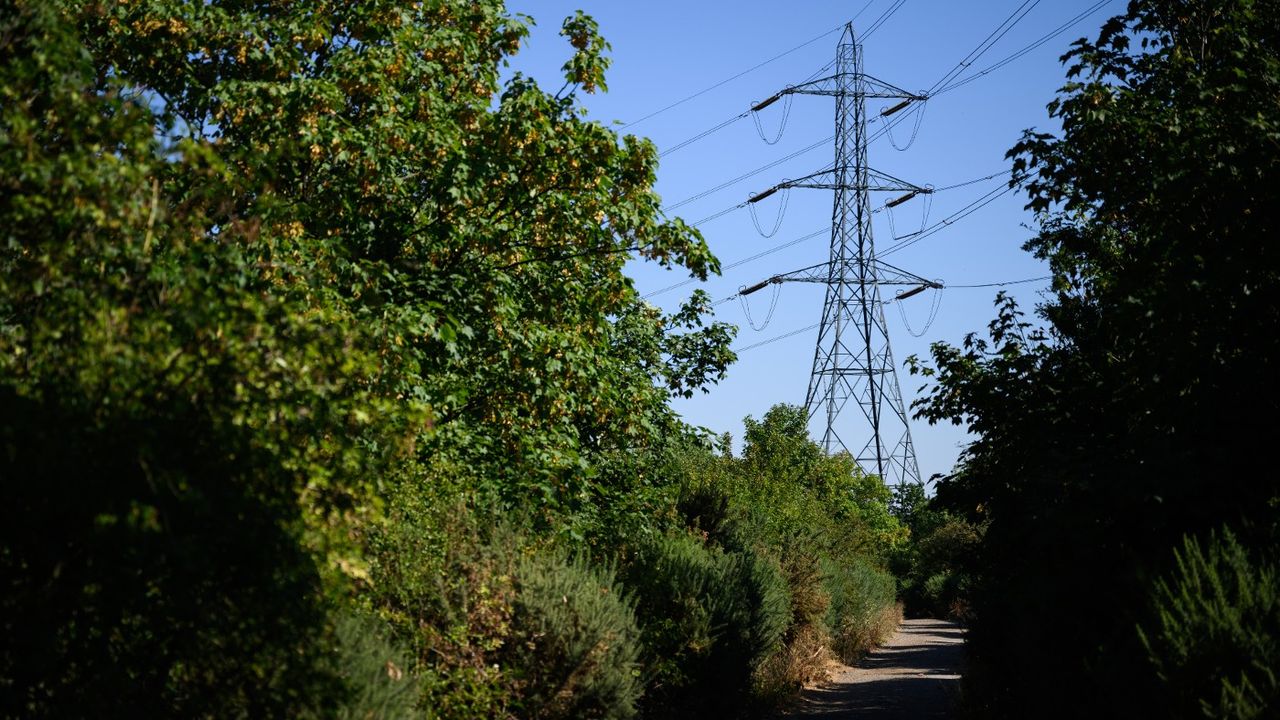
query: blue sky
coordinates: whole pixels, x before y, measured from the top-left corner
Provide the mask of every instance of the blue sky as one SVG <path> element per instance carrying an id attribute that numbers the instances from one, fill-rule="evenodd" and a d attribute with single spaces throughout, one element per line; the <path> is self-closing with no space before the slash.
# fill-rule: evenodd
<path id="1" fill-rule="evenodd" d="M 963 79 L 1012 55 L 1097 4 L 1096 0 L 954 2 L 941 0 L 854 0 L 850 2 L 563 2 L 559 0 L 513 0 L 508 8 L 534 17 L 537 27 L 512 64 L 554 92 L 561 84 L 559 69 L 571 50 L 557 32 L 563 18 L 580 8 L 596 18 L 613 49 L 608 92 L 584 98 L 592 118 L 653 139 L 661 152 L 735 116 L 789 84 L 799 84 L 833 60 L 842 25 L 851 18 L 864 49 L 866 73 L 913 92 L 932 87 L 1020 7 L 1028 12 L 958 77 Z M 944 219 L 1005 184 L 1011 164 L 1003 156 L 1026 128 L 1054 129 L 1045 107 L 1066 79 L 1059 57 L 1079 36 L 1094 36 L 1105 19 L 1124 10 L 1122 0 L 1112 0 L 1055 38 L 1002 67 L 927 102 L 919 111 L 869 147 L 869 166 L 918 185 L 949 186 L 1000 172 L 997 178 L 936 193 L 929 204 L 917 199 L 875 216 L 876 248 L 889 249 L 893 239 Z M 757 116 L 767 141 L 784 129 L 776 144 L 765 143 L 750 116 L 662 157 L 657 186 L 670 213 L 692 223 L 738 205 L 754 192 L 825 168 L 832 159 L 834 99 L 797 95 L 767 108 Z M 650 296 L 653 303 L 671 310 L 697 286 L 718 300 L 771 275 L 825 261 L 830 223 L 831 191 L 796 189 L 756 203 L 757 221 L 742 207 L 699 226 L 711 247 L 725 265 L 813 234 L 810 238 L 728 270 L 720 277 Z M 1032 233 L 1024 195 L 1015 190 L 885 259 L 911 272 L 952 285 L 1004 282 L 1048 275 L 1045 266 L 1019 248 Z M 760 416 L 777 402 L 804 402 L 817 330 L 811 330 L 742 352 L 727 378 L 706 394 L 674 403 L 687 422 L 740 436 L 743 416 Z M 940 293 L 934 322 L 925 329 L 935 300 L 931 291 L 885 308 L 896 364 L 913 354 L 926 357 L 931 342 L 959 343 L 967 332 L 982 331 L 994 315 L 992 301 L 999 288 L 947 288 Z M 818 323 L 822 306 L 822 286 L 807 284 L 782 284 L 769 325 L 762 327 L 774 295 L 768 290 L 718 305 L 716 318 L 739 325 L 739 349 Z M 949 472 L 966 438 L 963 428 L 911 422 L 922 477 Z M 653 293 L 686 279 L 685 275 L 634 262 L 628 268 L 642 294 Z M 694 201 L 683 201 L 815 144 L 816 148 Z M 1030 311 L 1047 281 L 1005 287 Z M 916 399 L 922 381 L 898 371 L 906 402 Z M 888 101 L 869 101 L 868 116 L 873 118 Z M 772 230 L 785 199 L 785 211 L 772 238 L 757 232 Z M 788 54 L 727 82 L 720 83 L 782 53 Z M 650 117 L 644 117 L 699 92 L 696 97 Z M 857 409 L 845 409 L 846 422 L 857 421 Z M 872 197 L 873 208 L 890 198 Z"/>

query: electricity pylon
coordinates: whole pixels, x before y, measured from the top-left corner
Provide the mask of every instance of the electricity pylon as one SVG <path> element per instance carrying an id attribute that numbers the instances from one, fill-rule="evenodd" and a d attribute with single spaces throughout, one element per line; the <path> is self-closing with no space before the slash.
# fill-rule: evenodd
<path id="1" fill-rule="evenodd" d="M 898 112 L 912 102 L 927 99 L 864 74 L 862 48 L 855 40 L 851 23 L 847 24 L 838 46 L 834 75 L 790 87 L 751 107 L 756 112 L 788 94 L 822 95 L 836 97 L 835 161 L 829 169 L 767 189 L 747 200 L 752 204 L 780 190 L 797 187 L 834 190 L 829 262 L 778 275 L 739 291 L 745 295 L 777 282 L 809 282 L 826 284 L 826 293 L 805 404 L 811 421 L 818 416 L 826 420 L 822 444 L 827 453 L 848 451 L 866 472 L 875 473 L 889 486 L 921 480 L 891 349 L 880 291 L 882 285 L 914 285 L 894 298 L 901 299 L 939 285 L 876 259 L 872 233 L 870 192 L 906 193 L 884 203 L 890 208 L 931 190 L 871 169 L 867 162 L 867 98 L 900 99 L 899 103 L 880 112 L 882 117 Z M 861 416 L 846 422 L 840 416 L 850 400 L 855 400 Z"/>

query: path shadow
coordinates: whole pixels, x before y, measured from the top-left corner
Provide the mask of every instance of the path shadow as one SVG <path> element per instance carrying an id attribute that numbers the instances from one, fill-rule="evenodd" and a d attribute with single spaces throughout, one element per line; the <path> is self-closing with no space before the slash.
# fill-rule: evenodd
<path id="1" fill-rule="evenodd" d="M 792 714 L 804 717 L 839 719 L 872 718 L 879 720 L 910 720 L 948 717 L 951 701 L 960 686 L 958 678 L 901 677 L 851 685 L 837 685 L 809 690 L 798 705 L 792 710 Z"/>
<path id="2" fill-rule="evenodd" d="M 806 690 L 787 714 L 790 718 L 822 718 L 826 720 L 903 720 L 947 718 L 959 690 L 959 674 L 964 661 L 964 628 L 956 623 L 938 620 L 914 619 L 905 622 L 887 645 L 874 651 L 859 662 L 855 668 L 842 670 L 828 685 Z"/>

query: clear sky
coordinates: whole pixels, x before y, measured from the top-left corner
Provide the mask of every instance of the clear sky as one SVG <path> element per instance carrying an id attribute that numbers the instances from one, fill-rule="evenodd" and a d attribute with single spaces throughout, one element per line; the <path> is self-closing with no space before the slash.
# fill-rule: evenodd
<path id="1" fill-rule="evenodd" d="M 559 68 L 571 51 L 558 31 L 561 20 L 579 7 L 596 18 L 612 47 L 609 92 L 584 98 L 593 119 L 627 124 L 622 131 L 650 137 L 662 152 L 731 118 L 789 84 L 800 84 L 833 60 L 842 25 L 851 18 L 864 50 L 866 73 L 917 93 L 932 87 L 1020 9 L 1027 13 L 957 76 L 962 80 L 1011 56 L 1097 5 L 1096 0 L 954 2 L 950 0 L 853 0 L 849 2 L 614 2 L 511 0 L 510 10 L 532 16 L 538 25 L 512 65 L 553 92 L 561 86 Z M 875 246 L 885 252 L 899 237 L 943 220 L 1006 184 L 1011 163 L 1003 157 L 1026 128 L 1055 129 L 1044 107 L 1066 80 L 1059 57 L 1079 36 L 1094 36 L 1106 18 L 1123 10 L 1122 0 L 1111 0 L 1036 49 L 924 104 L 921 112 L 907 118 L 869 147 L 869 166 L 913 183 L 941 188 L 999 173 L 997 178 L 935 193 L 930 204 L 917 199 L 874 216 Z M 739 204 L 756 191 L 826 168 L 833 158 L 834 99 L 796 95 L 790 104 L 778 102 L 758 114 L 762 131 L 772 144 L 765 143 L 750 116 L 663 156 L 656 186 L 671 214 L 696 222 Z M 652 295 L 649 301 L 671 310 L 697 286 L 718 300 L 771 275 L 823 262 L 828 254 L 831 191 L 796 189 L 756 203 L 758 224 L 743 207 L 698 226 L 725 266 L 812 234 L 810 238 L 727 270 L 720 277 Z M 997 283 L 1046 276 L 1044 265 L 1019 248 L 1032 233 L 1024 195 L 1015 190 L 884 259 L 915 274 L 953 285 Z M 817 332 L 813 329 L 743 351 L 727 378 L 704 395 L 674 403 L 687 422 L 740 436 L 743 416 L 760 416 L 777 402 L 804 402 Z M 960 343 L 966 333 L 986 330 L 997 288 L 943 289 L 932 325 L 926 325 L 935 300 L 931 291 L 885 307 L 896 365 L 913 353 L 926 358 L 932 342 Z M 770 289 L 717 306 L 717 319 L 739 324 L 738 349 L 819 323 L 823 287 L 795 283 L 780 286 L 773 314 L 764 328 L 773 295 Z M 949 472 L 966 438 L 962 428 L 911 422 L 922 477 Z M 642 294 L 655 293 L 688 278 L 683 274 L 633 262 L 628 268 Z M 1005 287 L 1030 311 L 1048 283 L 1041 281 Z M 899 378 L 908 403 L 918 397 L 922 381 L 900 369 Z M 689 202 L 683 202 L 796 152 L 797 156 Z M 868 116 L 873 118 L 888 101 L 869 101 Z M 772 238 L 758 232 L 772 230 L 785 199 L 785 211 Z M 846 407 L 846 422 L 859 419 L 856 406 Z M 872 196 L 873 209 L 890 198 Z M 693 99 L 647 117 L 694 94 Z"/>

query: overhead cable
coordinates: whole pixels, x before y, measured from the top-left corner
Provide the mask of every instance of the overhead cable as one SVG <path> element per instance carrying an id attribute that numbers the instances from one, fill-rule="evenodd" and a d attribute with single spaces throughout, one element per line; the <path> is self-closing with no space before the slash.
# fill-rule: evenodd
<path id="1" fill-rule="evenodd" d="M 791 247 L 808 240 L 819 235 L 826 234 L 831 227 L 825 227 L 789 241 L 776 245 L 765 250 L 723 266 L 721 271 L 727 271 L 738 267 Z M 643 299 L 648 299 L 699 281 L 691 278 L 643 295 Z"/>
<path id="2" fill-rule="evenodd" d="M 934 292 L 929 313 L 927 319 L 924 324 L 918 332 L 913 329 L 907 317 L 904 303 L 900 302 L 896 302 L 903 325 L 911 336 L 918 338 L 923 337 L 932 326 L 936 318 L 940 308 L 943 286 L 935 281 Z M 894 300 L 901 300 L 905 296 L 900 296 Z"/>
<path id="3" fill-rule="evenodd" d="M 777 132 L 771 140 L 767 137 L 760 119 L 760 113 L 749 111 L 760 139 L 767 145 L 775 145 L 781 140 L 782 136 L 785 131 L 790 114 L 792 101 L 792 95 L 789 94 L 785 96 L 781 120 Z"/>
<path id="4" fill-rule="evenodd" d="M 978 210 L 1019 186 L 1025 175 L 1013 183 L 997 190 L 990 191 L 951 215 L 920 231 L 894 238 L 897 242 L 885 250 L 877 253 L 877 257 L 884 257 L 906 248 L 922 240 Z"/>
<path id="5" fill-rule="evenodd" d="M 682 200 L 662 208 L 663 212 L 668 212 L 713 194 L 783 163 L 817 149 L 836 139 L 834 135 L 802 148 L 792 153 Z M 867 139 L 868 144 L 888 134 L 891 129 L 906 118 L 910 114 L 894 116 Z M 745 201 L 717 212 L 694 223 L 696 226 L 722 216 L 747 205 Z"/>
<path id="6" fill-rule="evenodd" d="M 1041 0 L 1026 0 L 1003 21 L 967 55 L 923 94 L 928 96 L 954 79 L 987 51 L 1006 34 L 1038 4 Z"/>
<path id="7" fill-rule="evenodd" d="M 767 65 L 808 46 L 830 35 L 843 30 L 844 22 L 837 26 L 792 48 L 725 79 L 685 97 L 635 120 L 623 124 L 621 128 L 627 128 L 638 124 L 681 105 Z"/>
<path id="8" fill-rule="evenodd" d="M 779 230 L 785 216 L 790 196 L 790 189 L 783 192 L 777 215 L 771 230 L 767 231 L 760 224 L 755 204 L 749 202 L 749 209 L 752 221 L 755 228 L 760 235 L 767 238 L 773 237 Z"/>
<path id="9" fill-rule="evenodd" d="M 969 78 L 939 90 L 984 54 L 1030 12 L 1041 0 L 1025 0 L 965 57 L 939 79 L 925 95 L 933 96 L 949 91 L 978 77 Z M 834 139 L 834 135 L 785 157 L 662 209 L 669 211 L 703 198 L 802 154 L 813 150 Z M 1112 0 L 1102 0 L 1029 46 L 980 72 L 980 76 L 1002 67 L 1018 57 L 1064 31 Z M 869 137 L 868 144 L 889 133 L 900 122 L 911 114 L 896 115 Z M 725 209 L 702 219 L 696 225 L 721 217 L 746 205 L 742 203 Z M 751 112 L 749 111 L 722 123 L 714 129 L 736 122 Z M 906 0 L 899 0 L 885 12 L 895 11 Z M 887 15 L 882 14 L 881 19 L 887 19 Z M 706 135 L 699 135 L 694 137 L 700 139 Z M 873 24 L 873 30 L 878 27 Z"/>
<path id="10" fill-rule="evenodd" d="M 1038 277 L 1018 280 L 978 284 L 944 285 L 949 289 L 969 289 L 978 288 L 1001 287 L 1042 281 L 1052 279 L 1053 275 L 1047 275 Z"/>
<path id="11" fill-rule="evenodd" d="M 962 79 L 958 79 L 933 93 L 934 96 L 949 92 L 980 78 L 1019 59 L 1060 35 L 1110 3 L 1115 0 L 1101 0 L 1048 33 L 999 61 Z"/>
<path id="12" fill-rule="evenodd" d="M 662 208 L 663 212 L 668 212 L 703 198 L 774 167 L 818 148 L 834 140 L 833 135 L 783 157 L 694 195 Z M 733 210 L 741 206 L 734 206 Z"/>
<path id="13" fill-rule="evenodd" d="M 906 0 L 896 0 L 896 2 L 876 19 L 868 29 L 859 37 L 859 41 L 864 41 L 872 35 L 904 4 Z"/>
<path id="14" fill-rule="evenodd" d="M 739 348 L 735 348 L 733 352 L 740 353 L 777 342 L 819 328 L 819 323 L 801 328 Z M 1051 275 L 1020 280 L 974 285 L 945 285 L 946 288 L 975 288 L 994 287 L 1030 283 L 1050 279 Z M 734 298 L 730 297 L 720 301 L 724 302 Z M 936 316 L 936 309 L 930 313 Z M 932 323 L 932 317 L 929 322 Z"/>
<path id="15" fill-rule="evenodd" d="M 766 316 L 761 324 L 757 325 L 751 314 L 749 303 L 744 294 L 740 293 L 738 295 L 744 314 L 753 330 L 760 332 L 767 328 L 775 312 L 780 295 L 781 285 L 774 285 L 773 291 L 768 310 Z"/>
<path id="16" fill-rule="evenodd" d="M 786 52 L 716 84 L 639 119 L 620 126 L 624 128 L 636 124 L 710 91 L 808 45 L 841 29 L 842 25 Z M 751 111 L 747 110 L 660 152 L 659 158 L 675 152 L 737 122 L 749 115 Z M 836 61 L 832 60 L 803 81 L 808 82 L 833 66 Z M 876 1 L 869 0 L 848 22 L 853 22 Z"/>
<path id="17" fill-rule="evenodd" d="M 960 182 L 951 185 L 933 188 L 934 192 L 955 189 L 991 180 L 1006 174 L 1010 171 L 1002 170 L 982 177 Z"/>
<path id="18" fill-rule="evenodd" d="M 668 148 L 659 153 L 659 158 L 664 157 L 698 141 L 735 123 L 751 114 L 750 110 L 747 110 L 714 126 Z"/>
<path id="19" fill-rule="evenodd" d="M 734 350 L 734 352 L 739 353 L 743 352 L 776 342 L 819 328 L 820 322 L 803 328 L 798 329 L 761 341 Z"/>

